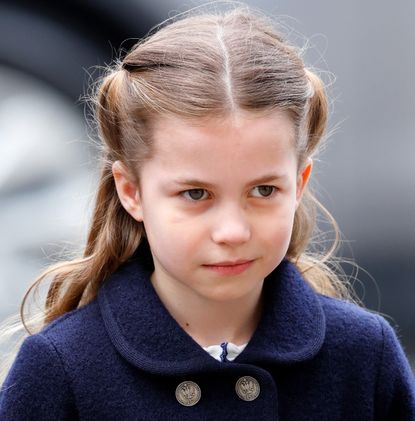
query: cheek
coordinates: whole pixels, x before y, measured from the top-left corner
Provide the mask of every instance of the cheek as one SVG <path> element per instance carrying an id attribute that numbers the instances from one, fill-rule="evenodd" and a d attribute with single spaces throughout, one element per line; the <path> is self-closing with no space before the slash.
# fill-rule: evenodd
<path id="1" fill-rule="evenodd" d="M 189 218 L 185 219 L 181 219 L 177 217 L 177 213 L 170 211 L 165 208 L 161 205 L 155 212 L 153 208 L 151 214 L 147 213 L 144 220 L 144 225 L 146 229 L 148 240 L 153 252 L 157 253 L 159 258 L 172 259 L 180 260 L 182 256 L 189 256 L 197 251 L 202 241 L 204 233 L 203 224 L 198 223 Z"/>
<path id="2" fill-rule="evenodd" d="M 293 227 L 295 208 L 295 206 L 290 206 L 270 214 L 268 218 L 263 218 L 258 226 L 260 231 L 266 240 L 269 246 L 272 247 L 278 246 L 283 248 L 288 247 L 291 237 Z"/>
<path id="3" fill-rule="evenodd" d="M 280 245 L 282 247 L 288 246 L 291 237 L 292 231 L 292 223 L 291 218 L 287 218 L 287 219 L 286 223 L 282 223 L 277 225 L 272 231 L 272 236 L 271 240 L 276 244 Z"/>

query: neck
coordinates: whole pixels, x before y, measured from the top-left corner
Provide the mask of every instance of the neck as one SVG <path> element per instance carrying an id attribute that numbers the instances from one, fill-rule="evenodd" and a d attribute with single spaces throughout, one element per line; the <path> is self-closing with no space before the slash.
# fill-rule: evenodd
<path id="1" fill-rule="evenodd" d="M 221 343 L 226 341 L 241 345 L 249 341 L 256 329 L 262 314 L 262 301 L 261 297 L 262 285 L 245 296 L 240 297 L 236 299 L 223 301 L 213 301 L 185 290 L 179 295 L 168 289 L 164 283 L 162 289 L 153 275 L 151 281 L 161 301 L 172 316 L 183 329 L 202 347 Z"/>

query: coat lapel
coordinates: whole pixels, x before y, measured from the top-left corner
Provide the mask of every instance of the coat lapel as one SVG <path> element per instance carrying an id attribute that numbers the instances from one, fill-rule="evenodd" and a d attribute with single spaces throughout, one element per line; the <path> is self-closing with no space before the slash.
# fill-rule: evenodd
<path id="1" fill-rule="evenodd" d="M 121 266 L 105 281 L 98 294 L 98 301 L 106 329 L 113 344 L 120 354 L 131 363 L 143 370 L 154 374 L 175 375 L 183 375 L 200 371 L 218 370 L 222 363 L 213 358 L 185 332 L 168 312 L 157 295 L 150 281 L 150 276 L 153 270 L 149 254 L 141 246 L 136 254 Z M 258 364 L 263 363 L 279 364 L 300 362 L 314 357 L 324 343 L 325 329 L 325 317 L 317 295 L 303 279 L 294 264 L 285 260 L 264 280 L 264 306 L 262 318 L 255 333 L 245 349 L 231 364 L 240 363 Z"/>

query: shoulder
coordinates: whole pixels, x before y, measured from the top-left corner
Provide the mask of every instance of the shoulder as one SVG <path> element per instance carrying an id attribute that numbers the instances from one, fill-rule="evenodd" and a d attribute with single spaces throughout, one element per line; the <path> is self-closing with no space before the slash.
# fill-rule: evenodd
<path id="1" fill-rule="evenodd" d="M 351 302 L 340 299 L 317 294 L 320 303 L 324 312 L 326 320 L 326 325 L 328 332 L 335 331 L 337 335 L 346 334 L 350 338 L 363 336 L 368 340 L 377 340 L 382 343 L 386 340 L 392 337 L 399 342 L 398 335 L 398 325 L 393 323 L 377 312 L 367 309 Z"/>
<path id="2" fill-rule="evenodd" d="M 102 322 L 98 305 L 96 299 L 82 307 L 71 311 L 59 317 L 42 329 L 39 333 L 41 335 L 56 343 L 65 343 L 78 342 L 83 338 L 86 333 L 94 335 L 97 329 L 101 328 Z"/>
<path id="3" fill-rule="evenodd" d="M 324 312 L 326 321 L 326 338 L 330 343 L 348 347 L 358 346 L 361 351 L 367 350 L 371 352 L 375 349 L 379 350 L 383 343 L 385 334 L 395 334 L 388 321 L 382 316 L 374 312 L 347 301 L 318 294 L 317 295 Z"/>
<path id="4" fill-rule="evenodd" d="M 27 337 L 23 341 L 0 390 L 0 419 L 72 419 L 76 418 L 75 401 L 73 387 L 74 379 L 82 374 L 88 366 L 88 357 L 99 348 L 100 344 L 105 338 L 97 304 L 95 300 L 85 306 L 69 312 L 58 318 L 38 332 Z"/>
<path id="5" fill-rule="evenodd" d="M 395 331 L 384 317 L 374 312 L 347 301 L 317 294 L 325 315 L 326 325 L 324 348 L 331 355 L 332 361 L 347 370 L 353 367 L 356 371 L 363 370 L 370 371 L 373 375 L 381 368 L 384 358 L 384 352 L 385 344 L 391 342 L 388 338 L 393 338 L 392 343 L 399 345 Z"/>
<path id="6" fill-rule="evenodd" d="M 371 368 L 379 373 L 379 379 L 383 376 L 390 379 L 398 373 L 410 387 L 413 394 L 414 390 L 414 380 L 412 370 L 395 328 L 382 316 L 352 303 L 318 294 L 326 319 L 326 346 L 330 349 L 341 350 L 340 354 L 344 361 L 348 361 L 358 368 L 359 364 L 362 369 L 369 370 Z"/>
<path id="7" fill-rule="evenodd" d="M 366 378 L 374 374 L 375 378 L 376 413 L 390 419 L 415 419 L 415 380 L 413 372 L 396 331 L 388 321 L 380 315 L 369 311 L 354 304 L 341 300 L 318 295 L 326 316 L 326 337 L 330 355 L 334 360 L 336 355 L 342 355 L 337 364 L 346 370 L 345 378 L 351 371 L 363 373 L 362 376 Z M 330 352 L 334 349 L 342 352 Z"/>
<path id="8" fill-rule="evenodd" d="M 71 383 L 75 372 L 80 373 L 90 362 L 93 357 L 97 355 L 98 350 L 106 350 L 111 347 L 109 340 L 104 327 L 97 302 L 94 299 L 92 302 L 78 309 L 73 310 L 59 317 L 38 332 L 25 338 L 21 346 L 16 359 L 18 363 L 22 358 L 35 363 L 44 361 L 45 364 L 55 364 L 55 368 L 61 370 L 66 376 Z M 28 367 L 29 372 L 32 369 Z"/>
<path id="9" fill-rule="evenodd" d="M 26 394 L 40 393 L 46 389 L 60 391 L 65 395 L 70 396 L 68 389 L 73 380 L 75 369 L 81 372 L 88 364 L 88 356 L 94 355 L 96 351 L 105 340 L 104 329 L 98 306 L 95 300 L 85 306 L 62 315 L 38 332 L 29 336 L 24 339 L 6 379 L 3 390 L 10 390 L 13 394 L 13 398 L 18 398 L 15 392 Z"/>
<path id="10" fill-rule="evenodd" d="M 97 299 L 94 300 L 82 307 L 69 312 L 58 318 L 48 325 L 37 334 L 43 337 L 53 346 L 60 357 L 65 367 L 69 373 L 81 371 L 86 367 L 90 365 L 93 360 L 97 360 L 97 354 L 102 352 L 111 351 L 113 347 L 108 336 L 100 310 Z M 113 352 L 108 352 L 110 356 Z"/>
<path id="11" fill-rule="evenodd" d="M 372 311 L 356 304 L 342 299 L 330 297 L 320 294 L 316 294 L 325 314 L 328 325 L 334 324 L 339 328 L 352 328 L 361 329 L 379 327 L 379 323 L 382 321 L 386 321 L 383 317 Z"/>
<path id="12" fill-rule="evenodd" d="M 40 331 L 25 338 L 0 390 L 0 419 L 66 419 L 75 414 L 75 406 L 70 377 L 63 359 L 54 342 Z M 47 416 L 43 410 L 47 408 Z"/>

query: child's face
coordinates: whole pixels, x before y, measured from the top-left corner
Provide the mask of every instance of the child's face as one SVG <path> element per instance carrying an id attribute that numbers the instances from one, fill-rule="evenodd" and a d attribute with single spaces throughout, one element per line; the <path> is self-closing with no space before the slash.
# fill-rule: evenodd
<path id="1" fill-rule="evenodd" d="M 172 293 L 196 294 L 200 297 L 221 301 L 240 298 L 261 285 L 263 280 L 283 259 L 288 249 L 293 225 L 294 214 L 310 171 L 311 163 L 298 176 L 292 123 L 285 114 L 275 113 L 270 116 L 259 117 L 248 114 L 223 121 L 212 121 L 200 127 L 192 126 L 183 120 L 167 118 L 159 122 L 154 133 L 154 157 L 145 163 L 140 171 L 141 191 L 134 190 L 123 177 L 117 174 L 116 165 L 114 171 L 118 193 L 124 206 L 136 220 L 143 221 L 153 257 L 155 269 L 152 279 Z M 220 263 L 238 261 L 250 262 L 244 265 L 222 267 Z"/>

